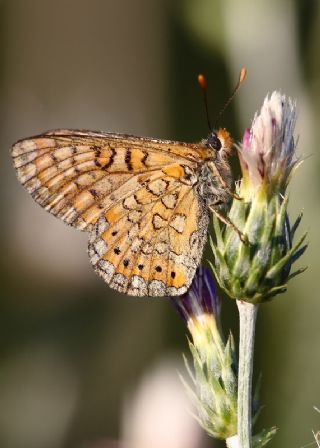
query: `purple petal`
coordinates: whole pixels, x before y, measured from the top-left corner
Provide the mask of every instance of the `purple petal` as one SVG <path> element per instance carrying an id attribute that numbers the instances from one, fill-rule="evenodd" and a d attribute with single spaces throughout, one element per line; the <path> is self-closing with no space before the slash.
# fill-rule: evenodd
<path id="1" fill-rule="evenodd" d="M 181 317 L 186 321 L 191 317 L 196 317 L 205 314 L 212 314 L 218 317 L 220 313 L 220 302 L 217 294 L 216 287 L 211 273 L 206 267 L 199 267 L 196 272 L 194 279 L 188 291 L 180 297 L 171 297 L 171 300 Z"/>

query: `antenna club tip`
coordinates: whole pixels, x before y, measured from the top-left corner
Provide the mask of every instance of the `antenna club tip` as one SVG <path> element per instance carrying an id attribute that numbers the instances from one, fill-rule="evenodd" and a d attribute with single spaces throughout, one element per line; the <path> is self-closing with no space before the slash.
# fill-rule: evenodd
<path id="1" fill-rule="evenodd" d="M 197 79 L 198 83 L 201 88 L 201 89 L 205 90 L 207 88 L 207 84 L 205 76 L 202 74 L 198 74 Z"/>
<path id="2" fill-rule="evenodd" d="M 241 83 L 245 80 L 247 75 L 247 71 L 246 67 L 242 67 L 240 71 L 239 78 L 239 83 Z"/>

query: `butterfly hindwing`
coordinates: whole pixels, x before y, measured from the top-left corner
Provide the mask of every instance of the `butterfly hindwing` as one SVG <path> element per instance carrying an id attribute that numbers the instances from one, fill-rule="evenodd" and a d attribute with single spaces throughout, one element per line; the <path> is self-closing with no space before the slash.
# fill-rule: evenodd
<path id="1" fill-rule="evenodd" d="M 89 254 L 91 262 L 96 270 L 110 286 L 119 291 L 136 296 L 151 296 L 178 295 L 182 294 L 188 289 L 201 258 L 206 236 L 208 221 L 208 212 L 203 207 L 201 200 L 197 196 L 191 185 L 182 184 L 176 179 L 168 177 L 157 181 L 150 182 L 135 193 L 113 207 L 99 218 L 91 234 L 89 244 Z"/>

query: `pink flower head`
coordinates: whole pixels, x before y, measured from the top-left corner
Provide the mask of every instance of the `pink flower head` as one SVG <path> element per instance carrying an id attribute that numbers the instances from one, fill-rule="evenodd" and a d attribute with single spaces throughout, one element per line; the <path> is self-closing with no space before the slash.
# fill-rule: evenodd
<path id="1" fill-rule="evenodd" d="M 243 174 L 243 187 L 245 191 L 244 196 L 249 195 L 251 198 L 261 186 L 284 193 L 290 178 L 291 173 L 297 162 L 295 155 L 295 150 L 294 129 L 296 121 L 296 105 L 294 101 L 279 92 L 275 91 L 271 95 L 266 97 L 262 106 L 260 113 L 256 113 L 250 130 L 245 130 L 242 143 L 238 148 L 240 161 Z"/>

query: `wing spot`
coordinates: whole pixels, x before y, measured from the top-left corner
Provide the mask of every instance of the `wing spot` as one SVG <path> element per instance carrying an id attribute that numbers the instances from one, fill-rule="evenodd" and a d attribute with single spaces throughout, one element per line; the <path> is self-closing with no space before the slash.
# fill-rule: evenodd
<path id="1" fill-rule="evenodd" d="M 143 155 L 144 153 L 142 160 L 141 158 L 141 163 L 145 166 L 147 166 L 146 162 L 148 157 L 148 153 L 147 151 L 143 151 Z"/>
<path id="2" fill-rule="evenodd" d="M 89 191 L 94 198 L 98 197 L 99 196 L 97 191 L 94 189 L 89 189 Z"/>
<path id="3" fill-rule="evenodd" d="M 139 222 L 141 218 L 142 212 L 138 210 L 133 210 L 131 211 L 130 211 L 127 218 L 130 222 L 135 224 Z"/>
<path id="4" fill-rule="evenodd" d="M 123 262 L 123 264 L 126 268 L 129 264 L 129 259 L 125 259 Z"/>
<path id="5" fill-rule="evenodd" d="M 167 221 L 161 217 L 158 213 L 155 213 L 152 220 L 152 223 L 155 230 L 158 230 L 166 226 L 167 225 Z"/>
<path id="6" fill-rule="evenodd" d="M 153 249 L 153 248 L 152 244 L 151 244 L 147 242 L 145 242 L 141 250 L 144 255 L 150 255 L 152 253 Z"/>
<path id="7" fill-rule="evenodd" d="M 148 183 L 147 188 L 147 190 L 156 196 L 159 196 L 163 194 L 164 193 L 168 186 L 168 182 L 162 179 L 158 179 Z"/>
<path id="8" fill-rule="evenodd" d="M 118 232 L 119 231 L 114 231 L 110 234 L 113 236 L 116 236 Z"/>
<path id="9" fill-rule="evenodd" d="M 170 227 L 171 227 L 179 233 L 183 233 L 185 227 L 186 221 L 186 215 L 182 214 L 176 214 L 170 223 Z"/>
<path id="10" fill-rule="evenodd" d="M 131 161 L 131 150 L 129 147 L 126 151 L 125 158 L 125 162 L 129 171 L 132 171 L 133 169 L 133 167 Z"/>
<path id="11" fill-rule="evenodd" d="M 121 251 L 118 247 L 114 249 L 114 253 L 117 255 L 118 255 L 122 252 Z"/>
<path id="12" fill-rule="evenodd" d="M 159 242 L 155 245 L 155 249 L 159 254 L 163 254 L 167 252 L 168 248 L 168 244 L 165 242 L 161 241 Z"/>
<path id="13" fill-rule="evenodd" d="M 101 240 L 96 241 L 93 247 L 97 255 L 98 253 L 99 257 L 101 257 L 105 254 L 107 250 L 107 246 L 104 240 L 103 239 L 99 239 Z"/>
<path id="14" fill-rule="evenodd" d="M 174 194 L 170 194 L 165 196 L 161 199 L 161 201 L 165 206 L 166 208 L 170 209 L 174 209 L 176 205 L 178 197 L 178 196 L 175 192 Z"/>
<path id="15" fill-rule="evenodd" d="M 140 238 L 137 237 L 132 241 L 131 246 L 131 251 L 135 253 L 136 253 L 141 250 L 140 249 L 143 243 L 143 240 Z"/>
<path id="16" fill-rule="evenodd" d="M 109 226 L 109 224 L 105 216 L 101 216 L 98 221 L 96 229 L 96 234 L 97 236 L 101 234 L 107 230 Z"/>
<path id="17" fill-rule="evenodd" d="M 143 264 L 139 264 L 138 267 L 138 268 L 140 271 L 143 270 L 144 266 Z"/>
<path id="18" fill-rule="evenodd" d="M 122 202 L 124 208 L 130 210 L 136 209 L 138 205 L 138 203 L 136 199 L 136 195 L 132 195 L 134 196 L 130 196 L 123 200 L 123 204 Z"/>
<path id="19" fill-rule="evenodd" d="M 158 265 L 158 266 L 155 267 L 155 270 L 160 273 L 161 271 L 162 273 L 162 267 Z"/>
<path id="20" fill-rule="evenodd" d="M 176 272 L 172 271 L 171 272 L 171 277 L 173 280 L 176 276 Z"/>

